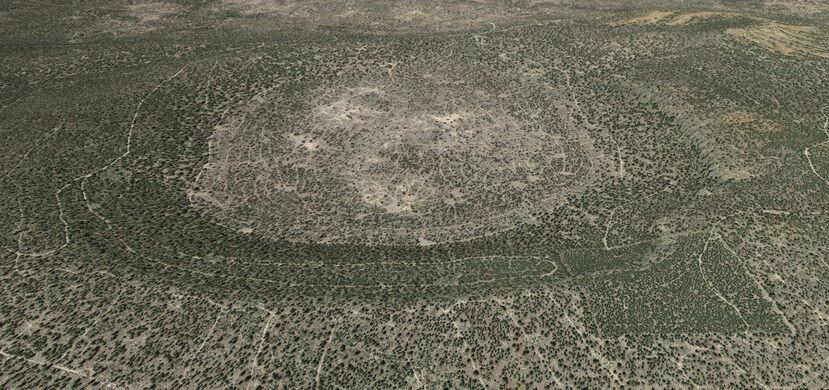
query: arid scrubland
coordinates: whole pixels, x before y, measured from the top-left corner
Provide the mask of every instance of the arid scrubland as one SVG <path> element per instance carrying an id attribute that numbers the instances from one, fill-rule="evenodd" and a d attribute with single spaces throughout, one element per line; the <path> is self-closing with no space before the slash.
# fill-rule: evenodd
<path id="1" fill-rule="evenodd" d="M 0 345 L 0 388 L 245 388 L 824 388 L 829 386 L 829 44 L 829 8 L 821 1 L 695 2 L 524 1 L 512 2 L 173 0 L 162 2 L 105 0 L 51 5 L 14 0 L 0 5 Z"/>

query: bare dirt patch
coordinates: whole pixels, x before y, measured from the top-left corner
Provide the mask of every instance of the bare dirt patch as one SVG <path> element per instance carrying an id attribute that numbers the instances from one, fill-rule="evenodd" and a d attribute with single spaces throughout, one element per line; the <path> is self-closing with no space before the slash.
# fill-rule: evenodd
<path id="1" fill-rule="evenodd" d="M 157 30 L 164 27 L 173 16 L 183 13 L 186 9 L 179 4 L 160 2 L 153 2 L 128 5 L 115 13 L 101 16 L 95 19 L 94 22 L 73 32 L 71 42 L 82 42 L 85 38 L 104 34 L 116 36 L 141 34 Z"/>
<path id="2" fill-rule="evenodd" d="M 674 14 L 673 12 L 669 11 L 651 11 L 645 15 L 638 17 L 628 19 L 618 22 L 612 24 L 615 25 L 621 25 L 644 24 L 655 24 L 670 16 Z"/>
<path id="3" fill-rule="evenodd" d="M 716 17 L 732 16 L 737 14 L 726 12 L 701 11 L 703 12 L 693 12 L 680 14 L 674 17 L 670 20 L 666 22 L 666 25 L 671 26 L 677 26 L 687 24 L 692 22 L 697 19 L 701 19 L 705 18 Z"/>
<path id="4" fill-rule="evenodd" d="M 577 136 L 569 131 L 572 119 L 566 110 L 559 119 L 545 118 L 529 123 L 504 111 L 497 93 L 476 88 L 463 80 L 446 80 L 431 73 L 409 74 L 412 85 L 403 88 L 388 79 L 351 80 L 309 90 L 310 102 L 298 117 L 288 120 L 274 116 L 281 104 L 279 92 L 251 102 L 249 108 L 216 129 L 212 138 L 211 157 L 190 199 L 235 227 L 266 236 L 304 242 L 358 242 L 387 244 L 461 241 L 513 228 L 518 224 L 532 223 L 534 210 L 554 208 L 584 189 L 591 168 L 581 134 Z"/>
<path id="5" fill-rule="evenodd" d="M 727 114 L 723 116 L 722 121 L 727 124 L 742 124 L 754 122 L 756 118 L 755 114 L 745 111 L 736 111 Z"/>
<path id="6" fill-rule="evenodd" d="M 170 3 L 158 2 L 156 3 L 151 3 L 135 4 L 127 6 L 128 14 L 143 23 L 151 22 L 160 20 L 166 17 L 179 13 L 184 9 L 181 5 Z"/>
<path id="7" fill-rule="evenodd" d="M 829 58 L 829 36 L 812 26 L 788 25 L 776 22 L 772 22 L 760 26 L 748 28 L 730 29 L 725 31 L 730 35 L 742 40 L 759 46 L 769 51 L 785 55 L 798 55 L 813 56 L 823 58 Z"/>
<path id="8" fill-rule="evenodd" d="M 261 0 L 222 0 L 216 5 L 215 10 L 220 11 L 228 11 L 237 12 L 244 16 L 267 15 L 274 15 L 290 17 L 312 18 L 317 16 L 322 12 L 330 12 L 331 6 L 318 1 L 283 1 Z"/>
<path id="9" fill-rule="evenodd" d="M 726 17 L 738 15 L 738 14 L 729 12 L 709 11 L 704 11 L 681 13 L 678 14 L 670 11 L 651 11 L 645 15 L 616 22 L 610 24 L 615 26 L 626 25 L 651 25 L 662 24 L 673 27 L 684 25 L 700 19 L 715 17 Z"/>
<path id="10" fill-rule="evenodd" d="M 747 128 L 756 131 L 766 133 L 772 133 L 781 132 L 785 130 L 784 126 L 764 118 L 754 113 L 743 111 L 736 111 L 724 115 L 721 119 L 722 123 L 735 126 Z"/>

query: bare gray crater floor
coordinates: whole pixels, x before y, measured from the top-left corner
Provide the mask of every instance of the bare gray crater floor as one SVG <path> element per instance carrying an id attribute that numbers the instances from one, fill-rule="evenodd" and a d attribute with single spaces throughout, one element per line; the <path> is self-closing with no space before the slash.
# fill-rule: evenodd
<path id="1" fill-rule="evenodd" d="M 357 79 L 338 78 L 329 85 L 308 87 L 301 98 L 300 106 L 287 110 L 295 96 L 285 94 L 286 85 L 270 87 L 244 104 L 242 108 L 217 125 L 210 139 L 210 157 L 195 183 L 201 190 L 190 195 L 192 200 L 242 231 L 271 238 L 296 241 L 383 244 L 430 244 L 469 240 L 532 223 L 537 213 L 556 208 L 588 187 L 603 171 L 584 123 L 579 121 L 566 87 L 525 73 L 509 72 L 497 77 L 477 69 L 441 69 L 443 65 L 428 62 L 408 71 L 406 67 L 379 69 Z M 475 78 L 500 77 L 506 80 L 497 87 L 475 85 Z M 519 108 L 508 113 L 505 98 Z"/>

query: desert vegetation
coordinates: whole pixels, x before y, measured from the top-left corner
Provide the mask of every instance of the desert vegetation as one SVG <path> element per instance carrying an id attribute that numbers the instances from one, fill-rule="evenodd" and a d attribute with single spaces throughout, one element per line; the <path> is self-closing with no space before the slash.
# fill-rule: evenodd
<path id="1" fill-rule="evenodd" d="M 0 6 L 0 290 L 0 388 L 824 388 L 829 382 L 829 211 L 829 33 L 824 3 L 767 1 L 745 8 L 729 2 L 652 2 L 641 8 L 606 2 L 280 2 L 253 0 L 173 1 L 163 3 L 110 1 L 48 6 L 15 1 Z"/>

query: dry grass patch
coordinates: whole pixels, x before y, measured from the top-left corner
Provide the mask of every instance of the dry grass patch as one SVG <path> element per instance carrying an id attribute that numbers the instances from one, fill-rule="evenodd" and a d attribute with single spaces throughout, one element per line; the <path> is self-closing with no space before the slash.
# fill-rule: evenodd
<path id="1" fill-rule="evenodd" d="M 739 14 L 729 12 L 707 11 L 690 12 L 678 14 L 670 11 L 652 11 L 644 15 L 610 24 L 614 26 L 638 24 L 652 25 L 661 24 L 674 27 L 687 24 L 699 19 L 714 17 L 725 17 L 738 15 Z"/>
<path id="2" fill-rule="evenodd" d="M 764 133 L 774 133 L 781 132 L 785 130 L 784 126 L 764 118 L 754 113 L 745 111 L 735 111 L 724 115 L 721 119 L 723 124 L 735 126 L 742 128 L 748 128 L 752 130 Z"/>
<path id="3" fill-rule="evenodd" d="M 308 1 L 304 2 L 298 1 L 282 1 L 260 0 L 222 0 L 216 5 L 216 9 L 220 11 L 234 11 L 244 16 L 267 15 L 275 15 L 295 17 L 310 17 L 318 15 L 321 10 L 331 10 L 318 1 Z"/>
<path id="4" fill-rule="evenodd" d="M 727 33 L 742 40 L 759 46 L 770 51 L 785 55 L 805 55 L 823 58 L 829 58 L 829 37 L 815 28 L 810 26 L 787 25 L 775 22 L 771 22 L 760 26 L 748 28 L 728 29 Z"/>
<path id="5" fill-rule="evenodd" d="M 668 11 L 652 11 L 642 16 L 624 20 L 620 22 L 611 23 L 614 25 L 620 25 L 643 24 L 655 24 L 670 16 L 675 13 Z"/>
<path id="6" fill-rule="evenodd" d="M 157 3 L 153 3 L 135 4 L 127 6 L 128 15 L 139 20 L 143 23 L 157 21 L 169 16 L 182 12 L 182 6 L 177 4 L 159 2 Z"/>
<path id="7" fill-rule="evenodd" d="M 728 12 L 722 12 L 705 11 L 701 12 L 694 12 L 681 14 L 674 17 L 669 21 L 665 25 L 672 26 L 678 26 L 690 23 L 696 19 L 699 19 L 713 17 L 734 16 L 736 14 Z"/>

